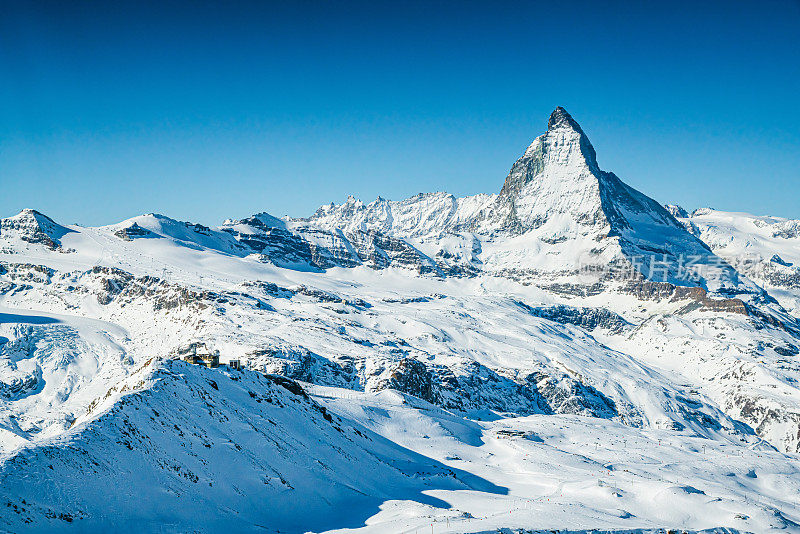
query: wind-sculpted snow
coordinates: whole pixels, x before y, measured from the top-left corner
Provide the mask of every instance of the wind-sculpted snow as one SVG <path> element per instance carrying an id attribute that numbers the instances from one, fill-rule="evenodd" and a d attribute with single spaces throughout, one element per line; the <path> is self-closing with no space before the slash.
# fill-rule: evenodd
<path id="1" fill-rule="evenodd" d="M 346 393 L 339 389 L 316 387 L 311 392 L 332 411 L 362 424 L 370 429 L 413 450 L 424 451 L 450 465 L 476 468 L 484 478 L 509 488 L 508 495 L 487 496 L 468 492 L 435 491 L 430 493 L 449 502 L 451 508 L 443 511 L 399 501 L 388 502 L 359 532 L 428 532 L 465 533 L 490 532 L 656 532 L 660 533 L 707 530 L 714 533 L 794 531 L 799 528 L 796 495 L 789 495 L 799 487 L 797 464 L 776 452 L 738 447 L 715 441 L 682 437 L 669 430 L 639 430 L 602 419 L 587 419 L 570 416 L 534 416 L 477 423 L 458 418 L 411 397 L 383 392 L 376 396 Z"/>
<path id="2" fill-rule="evenodd" d="M 295 532 L 361 525 L 386 499 L 412 499 L 440 508 L 446 503 L 420 493 L 426 490 L 468 490 L 501 495 L 508 490 L 392 443 L 355 423 L 334 415 L 310 398 L 297 383 L 244 371 L 225 372 L 206 370 L 181 362 L 147 363 L 96 401 L 65 435 L 34 448 L 26 448 L 3 460 L 0 476 L 1 528 L 16 532 L 89 531 L 118 531 L 217 532 L 221 529 L 243 532 Z"/>
<path id="3" fill-rule="evenodd" d="M 125 331 L 113 324 L 71 316 L 57 316 L 35 313 L 21 313 L 0 308 L 0 400 L 0 453 L 59 434 L 69 428 L 99 389 L 107 387 L 105 381 L 119 380 L 126 376 L 130 361 L 121 345 L 125 339 Z"/>
<path id="4" fill-rule="evenodd" d="M 800 531 L 800 505 L 796 456 L 800 451 L 800 324 L 797 313 L 797 221 L 662 206 L 601 169 L 587 135 L 561 108 L 513 167 L 499 193 L 460 198 L 440 192 L 403 199 L 325 205 L 309 218 L 276 218 L 264 213 L 211 228 L 152 213 L 100 228 L 62 225 L 31 209 L 0 222 L 0 529 L 11 531 L 95 530 L 240 531 L 486 532 L 498 529 L 655 532 L 660 528 L 747 532 Z M 174 360 L 189 343 L 219 352 L 223 367 L 210 370 Z M 759 258 L 747 264 L 740 257 L 753 251 Z M 245 371 L 224 366 L 237 359 Z"/>

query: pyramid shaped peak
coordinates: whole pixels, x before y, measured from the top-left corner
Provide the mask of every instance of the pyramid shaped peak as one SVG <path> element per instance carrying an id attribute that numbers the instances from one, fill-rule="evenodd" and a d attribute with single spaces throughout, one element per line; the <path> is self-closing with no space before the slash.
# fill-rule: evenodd
<path id="1" fill-rule="evenodd" d="M 601 172 L 597 164 L 595 150 L 578 124 L 564 108 L 559 106 L 550 114 L 547 132 L 536 138 L 528 147 L 522 157 L 517 160 L 506 179 L 500 195 L 504 197 L 517 195 L 524 187 L 533 182 L 549 181 L 562 182 L 567 175 L 573 184 L 581 182 L 577 187 L 582 190 L 594 187 Z M 562 187 L 555 183 L 551 186 L 555 189 Z M 543 183 L 542 187 L 550 187 Z"/>
<path id="2" fill-rule="evenodd" d="M 569 128 L 583 134 L 583 132 L 579 125 L 567 111 L 559 105 L 551 114 L 548 121 L 548 132 L 557 128 Z"/>

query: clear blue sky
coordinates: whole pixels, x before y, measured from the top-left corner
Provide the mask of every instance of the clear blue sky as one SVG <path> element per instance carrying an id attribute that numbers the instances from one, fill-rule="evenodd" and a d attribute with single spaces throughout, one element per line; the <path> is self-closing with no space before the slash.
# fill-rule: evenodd
<path id="1" fill-rule="evenodd" d="M 0 25 L 0 217 L 32 206 L 65 223 L 106 224 L 151 211 L 211 225 L 260 211 L 302 216 L 331 201 L 342 202 L 350 193 L 368 202 L 378 195 L 396 200 L 424 191 L 444 190 L 459 195 L 498 191 L 511 165 L 533 138 L 544 131 L 551 109 L 561 104 L 579 121 L 597 150 L 600 165 L 659 201 L 800 218 L 800 3 L 796 1 L 724 2 L 535 2 L 253 2 L 77 2 L 4 2 Z"/>

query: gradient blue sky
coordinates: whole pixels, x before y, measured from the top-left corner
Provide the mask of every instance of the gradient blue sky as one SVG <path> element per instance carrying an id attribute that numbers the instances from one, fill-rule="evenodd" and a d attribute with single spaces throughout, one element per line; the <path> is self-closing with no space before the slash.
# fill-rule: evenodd
<path id="1" fill-rule="evenodd" d="M 551 109 L 561 104 L 578 120 L 596 148 L 600 165 L 659 201 L 800 218 L 800 2 L 790 0 L 751 2 L 566 2 L 363 2 L 188 3 L 154 2 L 4 2 L 0 24 L 0 217 L 32 206 L 65 223 L 108 224 L 149 211 L 212 225 L 260 211 L 302 216 L 331 201 L 342 202 L 350 193 L 368 202 L 378 195 L 395 200 L 425 191 L 445 190 L 460 195 L 499 191 L 508 169 L 534 137 L 543 132 Z"/>

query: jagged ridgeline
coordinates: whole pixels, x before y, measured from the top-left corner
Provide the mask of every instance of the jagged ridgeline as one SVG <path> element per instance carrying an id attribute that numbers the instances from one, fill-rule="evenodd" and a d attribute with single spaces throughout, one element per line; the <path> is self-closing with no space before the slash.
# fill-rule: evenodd
<path id="1" fill-rule="evenodd" d="M 0 510 L 0 530 L 46 532 L 66 528 L 106 530 L 121 520 L 150 531 L 165 517 L 168 531 L 271 528 L 291 532 L 376 526 L 373 532 L 411 531 L 432 525 L 409 520 L 423 516 L 459 524 L 454 533 L 533 525 L 546 515 L 565 525 L 630 528 L 736 526 L 745 532 L 796 528 L 800 475 L 790 454 L 800 453 L 800 221 L 661 205 L 600 168 L 595 150 L 584 131 L 567 111 L 558 107 L 494 192 L 461 198 L 440 191 L 392 201 L 330 203 L 304 219 L 259 214 L 213 228 L 152 213 L 98 228 L 61 224 L 32 209 L 0 221 Z M 99 490 L 79 490 L 88 476 Z M 685 511 L 694 507 L 705 511 L 686 520 Z"/>

